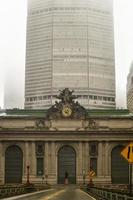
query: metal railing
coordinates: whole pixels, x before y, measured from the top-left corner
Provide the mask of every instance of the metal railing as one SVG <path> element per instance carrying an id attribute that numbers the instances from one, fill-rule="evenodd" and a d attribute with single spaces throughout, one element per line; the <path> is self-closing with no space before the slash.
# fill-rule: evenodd
<path id="1" fill-rule="evenodd" d="M 33 191 L 36 189 L 32 186 L 33 187 L 29 186 L 30 187 L 23 185 L 18 186 L 14 185 L 16 186 L 10 185 L 6 186 L 0 186 L 0 199 L 4 198 L 2 197 L 14 196 L 19 194 L 28 193 Z"/>
<path id="2" fill-rule="evenodd" d="M 114 191 L 101 188 L 93 187 L 89 189 L 90 192 L 96 195 L 104 200 L 133 200 L 133 195 L 132 197 L 127 194 L 125 194 L 125 191 L 118 192 L 113 190 Z"/>

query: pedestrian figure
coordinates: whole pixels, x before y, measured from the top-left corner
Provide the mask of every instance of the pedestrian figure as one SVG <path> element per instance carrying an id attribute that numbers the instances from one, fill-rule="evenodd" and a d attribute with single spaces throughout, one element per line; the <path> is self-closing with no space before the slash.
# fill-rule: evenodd
<path id="1" fill-rule="evenodd" d="M 66 170 L 65 175 L 65 183 L 67 186 L 68 182 L 68 172 Z"/>

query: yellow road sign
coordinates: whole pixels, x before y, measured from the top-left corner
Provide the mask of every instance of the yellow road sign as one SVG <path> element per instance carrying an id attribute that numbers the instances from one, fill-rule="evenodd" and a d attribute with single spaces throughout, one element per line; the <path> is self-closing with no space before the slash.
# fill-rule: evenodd
<path id="1" fill-rule="evenodd" d="M 92 169 L 89 173 L 89 174 L 91 177 L 95 176 L 95 173 Z"/>
<path id="2" fill-rule="evenodd" d="M 121 154 L 129 163 L 133 163 L 133 143 L 131 143 L 125 147 L 121 152 Z"/>

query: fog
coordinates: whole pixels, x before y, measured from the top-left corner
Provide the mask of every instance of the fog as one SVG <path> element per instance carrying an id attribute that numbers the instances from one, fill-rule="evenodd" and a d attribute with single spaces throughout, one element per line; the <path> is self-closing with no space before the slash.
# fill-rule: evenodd
<path id="1" fill-rule="evenodd" d="M 4 95 L 5 97 L 5 107 L 10 103 L 12 107 L 16 107 L 23 108 L 24 98 L 24 91 L 25 57 L 26 33 L 26 14 L 27 10 L 26 5 L 27 4 L 26 0 L 0 0 L 1 5 L 0 8 L 0 22 L 1 26 L 0 37 L 0 94 L 0 106 L 3 107 Z M 133 18 L 133 14 L 132 10 L 133 6 L 133 2 L 130 0 L 114 0 L 114 18 L 115 40 L 115 48 L 116 70 L 116 95 L 117 107 L 122 108 L 120 107 L 126 108 L 126 81 L 131 61 L 133 60 L 133 28 L 132 24 Z"/>

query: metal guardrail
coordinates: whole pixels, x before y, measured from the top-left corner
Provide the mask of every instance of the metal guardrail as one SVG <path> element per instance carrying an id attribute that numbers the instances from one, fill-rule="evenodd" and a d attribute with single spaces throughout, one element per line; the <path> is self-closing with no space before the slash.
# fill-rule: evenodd
<path id="1" fill-rule="evenodd" d="M 23 187 L 17 187 L 13 186 L 15 187 L 1 187 L 0 190 L 0 199 L 7 196 L 21 194 L 25 192 L 25 188 Z"/>
<path id="2" fill-rule="evenodd" d="M 93 187 L 89 189 L 90 191 L 91 192 L 99 197 L 100 197 L 104 200 L 133 200 L 133 197 L 128 196 L 128 194 L 124 194 L 124 191 L 122 195 L 122 192 L 121 194 L 114 191 L 110 191 L 105 189 L 99 188 L 94 187 L 93 189 Z"/>
<path id="3" fill-rule="evenodd" d="M 4 186 L 2 187 L 1 185 L 0 190 L 0 199 L 4 198 L 5 197 L 12 196 L 25 193 L 32 192 L 34 189 L 33 185 L 32 187 L 28 186 L 30 187 L 22 185 L 21 185 L 19 186 Z"/>

